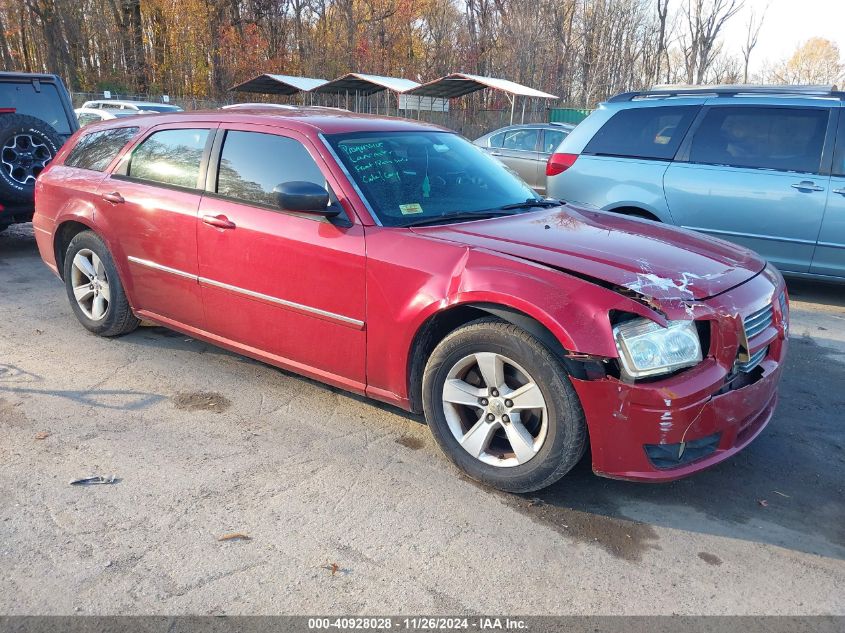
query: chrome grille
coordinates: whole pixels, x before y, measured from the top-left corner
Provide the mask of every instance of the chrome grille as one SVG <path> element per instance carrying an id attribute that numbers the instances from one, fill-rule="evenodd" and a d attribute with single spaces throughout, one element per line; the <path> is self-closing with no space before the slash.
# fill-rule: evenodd
<path id="1" fill-rule="evenodd" d="M 746 336 L 749 340 L 764 330 L 772 324 L 773 318 L 773 306 L 770 304 L 763 308 L 753 313 L 744 318 L 743 322 Z"/>
<path id="2" fill-rule="evenodd" d="M 741 372 L 748 373 L 752 371 L 766 356 L 770 348 L 766 347 L 753 354 L 748 361 L 743 363 L 739 362 L 736 363 L 736 369 Z"/>

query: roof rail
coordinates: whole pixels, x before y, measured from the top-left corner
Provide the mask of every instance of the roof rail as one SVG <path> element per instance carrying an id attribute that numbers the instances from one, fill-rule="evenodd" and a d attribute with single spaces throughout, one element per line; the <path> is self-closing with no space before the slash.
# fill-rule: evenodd
<path id="1" fill-rule="evenodd" d="M 610 98 L 607 102 L 625 102 L 637 99 L 657 97 L 692 96 L 713 96 L 726 97 L 742 95 L 778 95 L 801 96 L 826 96 L 845 99 L 845 93 L 838 90 L 837 86 L 833 85 L 722 85 L 705 86 L 685 85 L 659 85 L 647 90 L 636 91 L 621 93 Z"/>

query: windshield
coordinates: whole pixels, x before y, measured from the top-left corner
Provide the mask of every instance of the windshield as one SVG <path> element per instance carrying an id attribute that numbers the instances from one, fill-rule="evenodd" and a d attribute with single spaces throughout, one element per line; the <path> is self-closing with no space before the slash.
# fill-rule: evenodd
<path id="1" fill-rule="evenodd" d="M 442 218 L 445 222 L 451 217 L 463 219 L 469 214 L 501 210 L 504 206 L 524 203 L 528 200 L 541 200 L 530 187 L 497 161 L 457 134 L 445 132 L 394 132 L 356 133 L 328 135 L 327 139 L 379 219 L 384 226 L 404 226 Z"/>

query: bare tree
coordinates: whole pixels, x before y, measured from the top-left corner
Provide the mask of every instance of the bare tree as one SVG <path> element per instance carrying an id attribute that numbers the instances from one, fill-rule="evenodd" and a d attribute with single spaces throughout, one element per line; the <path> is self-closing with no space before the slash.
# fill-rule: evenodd
<path id="1" fill-rule="evenodd" d="M 683 11 L 688 30 L 682 37 L 681 44 L 688 83 L 703 84 L 717 51 L 715 47 L 722 28 L 743 6 L 743 0 L 688 0 Z"/>
<path id="2" fill-rule="evenodd" d="M 659 27 L 659 31 L 656 55 L 656 60 L 655 79 L 659 84 L 661 76 L 662 64 L 667 51 L 666 36 L 666 32 L 669 4 L 669 0 L 657 0 L 657 10 Z M 666 60 L 668 67 L 668 57 Z"/>
<path id="3" fill-rule="evenodd" d="M 769 5 L 767 4 L 761 13 L 758 19 L 753 8 L 751 8 L 746 29 L 746 40 L 742 47 L 742 54 L 744 63 L 743 78 L 743 83 L 748 83 L 749 77 L 749 62 L 751 54 L 757 44 L 760 32 L 762 28 Z"/>

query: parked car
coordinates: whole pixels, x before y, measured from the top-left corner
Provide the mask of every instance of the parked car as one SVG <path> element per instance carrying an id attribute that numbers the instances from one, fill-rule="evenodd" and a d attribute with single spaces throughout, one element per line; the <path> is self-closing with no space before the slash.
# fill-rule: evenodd
<path id="1" fill-rule="evenodd" d="M 755 250 L 788 275 L 845 281 L 845 118 L 842 114 L 843 94 L 826 88 L 729 86 L 654 90 L 618 95 L 590 115 L 559 147 L 547 165 L 549 195 L 621 213 L 674 224 L 724 238 Z"/>
<path id="2" fill-rule="evenodd" d="M 553 152 L 575 127 L 574 125 L 559 123 L 512 125 L 491 132 L 475 140 L 474 142 L 515 172 L 537 192 L 543 194 L 546 190 L 546 178 L 545 171 L 548 160 Z"/>
<path id="3" fill-rule="evenodd" d="M 787 344 L 787 295 L 781 275 L 751 251 L 673 227 L 567 205 L 540 197 L 506 168 L 455 133 L 408 120 L 312 110 L 231 110 L 108 121 L 78 133 L 38 179 L 35 235 L 42 258 L 64 282 L 72 310 L 85 328 L 104 337 L 129 333 L 144 319 L 303 375 L 416 412 L 424 412 L 434 437 L 448 456 L 471 477 L 504 490 L 524 492 L 547 486 L 573 468 L 590 445 L 594 471 L 606 476 L 649 481 L 673 480 L 720 462 L 743 448 L 761 432 L 772 415 Z"/>
<path id="4" fill-rule="evenodd" d="M 69 95 L 60 78 L 54 75 L 24 73 L 0 72 L 0 232 L 14 223 L 30 222 L 33 212 L 33 194 L 35 180 L 57 152 L 67 138 L 79 128 L 74 114 Z"/>
<path id="5" fill-rule="evenodd" d="M 130 110 L 101 109 L 80 107 L 74 110 L 80 127 L 96 122 L 130 116 L 134 116 L 143 112 Z"/>
<path id="6" fill-rule="evenodd" d="M 99 109 L 113 111 L 131 111 L 135 113 L 168 113 L 183 112 L 182 108 L 175 105 L 162 103 L 124 100 L 103 99 L 105 100 L 94 100 L 85 102 L 81 107 L 88 109 Z"/>

